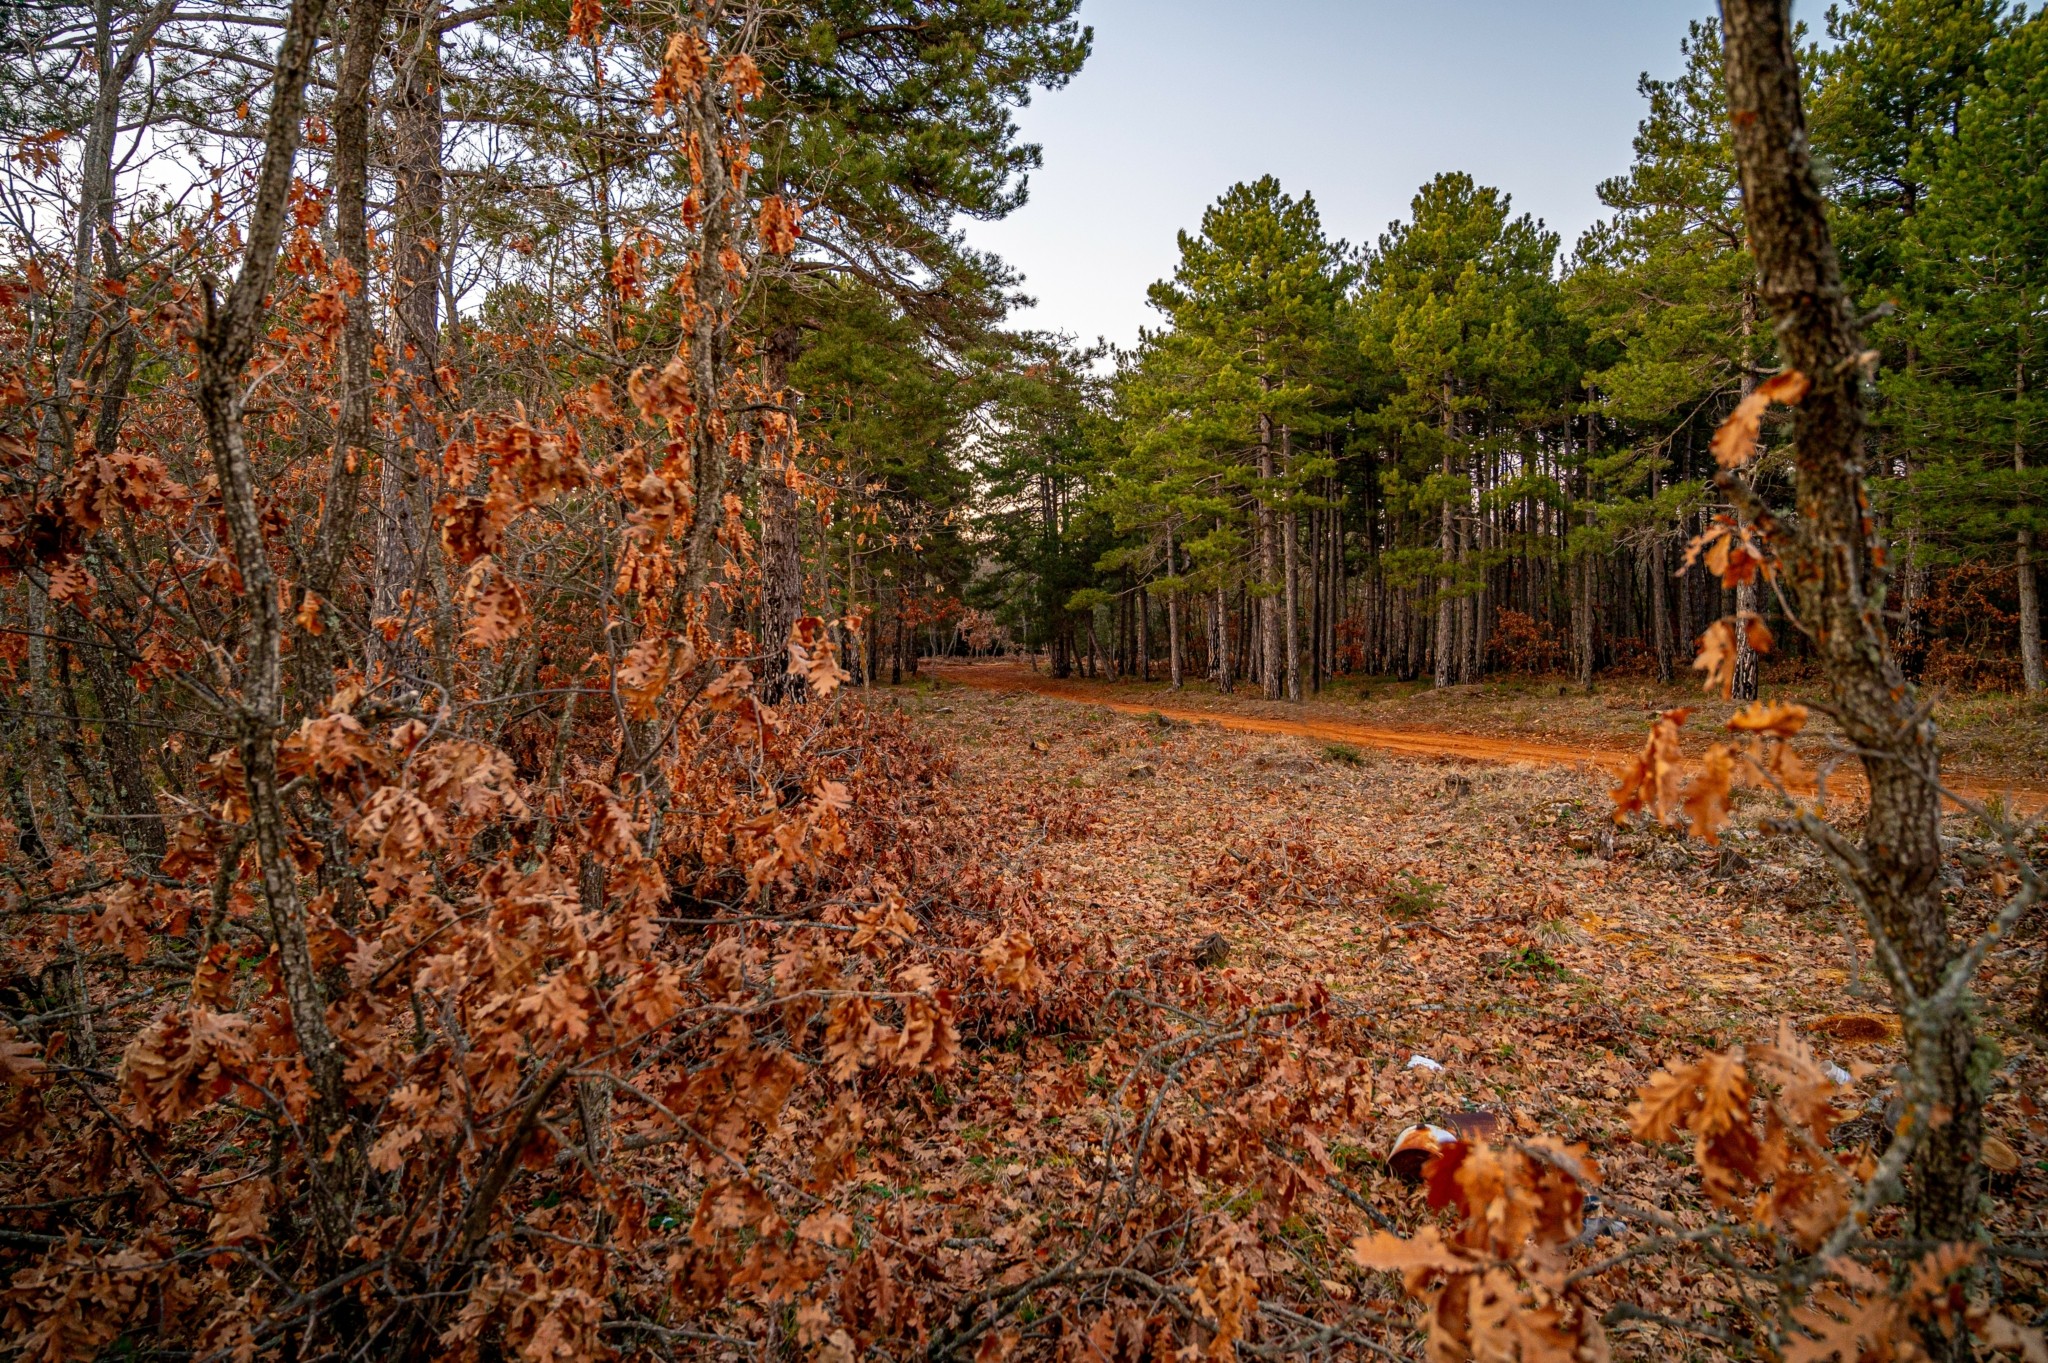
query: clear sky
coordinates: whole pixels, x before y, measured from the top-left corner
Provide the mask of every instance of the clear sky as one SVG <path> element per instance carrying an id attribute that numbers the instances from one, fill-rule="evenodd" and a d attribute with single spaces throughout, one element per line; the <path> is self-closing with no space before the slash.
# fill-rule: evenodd
<path id="1" fill-rule="evenodd" d="M 1064 89 L 1039 94 L 1018 120 L 1025 137 L 1045 150 L 1026 205 L 1002 222 L 965 224 L 972 244 L 996 251 L 1022 273 L 1037 306 L 1016 316 L 1018 324 L 1128 344 L 1159 316 L 1145 304 L 1145 287 L 1174 267 L 1177 229 L 1197 227 L 1204 207 L 1234 182 L 1274 173 L 1289 193 L 1312 192 L 1331 236 L 1367 244 L 1406 211 L 1414 189 L 1439 171 L 1462 170 L 1511 194 L 1517 211 L 1532 212 L 1561 234 L 1566 252 L 1600 213 L 1596 184 L 1626 169 L 1643 103 L 1636 89 L 1638 74 L 1675 75 L 1688 21 L 1716 12 L 1709 0 L 1084 0 L 1081 18 L 1095 29 L 1095 50 L 1079 76 Z"/>

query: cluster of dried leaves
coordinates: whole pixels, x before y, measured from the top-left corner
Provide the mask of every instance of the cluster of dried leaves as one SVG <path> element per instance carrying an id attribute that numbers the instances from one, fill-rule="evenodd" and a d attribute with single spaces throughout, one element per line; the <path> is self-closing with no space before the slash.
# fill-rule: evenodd
<path id="1" fill-rule="evenodd" d="M 127 414 L 120 443 L 58 462 L 27 412 L 46 386 L 24 301 L 52 290 L 33 278 L 2 301 L 23 375 L 0 387 L 0 566 L 85 647 L 111 647 L 130 684 L 164 692 L 173 819 L 160 850 L 66 815 L 96 763 L 30 760 L 29 819 L 6 840 L 10 961 L 0 1032 L 0 1309 L 13 1353 L 40 1363 L 105 1356 L 595 1360 L 627 1355 L 1131 1359 L 1405 1354 L 1416 1319 L 1371 1272 L 1399 1271 L 1436 1359 L 1600 1359 L 1608 1348 L 1596 1280 L 1655 1258 L 1702 1253 L 1742 1297 L 1749 1339 L 1793 1358 L 1911 1357 L 1929 1320 L 2040 1358 L 2040 1337 L 1956 1286 L 1983 1247 L 1905 1245 L 1864 1234 L 1931 1112 L 1913 1103 L 1889 1153 L 1831 1147 L 1838 1088 L 1794 1034 L 1665 1069 L 1644 1088 L 1633 1123 L 1642 1142 L 1687 1132 L 1714 1223 L 1629 1208 L 1658 1234 L 1602 1261 L 1585 1241 L 1594 1157 L 1516 1112 L 1514 1138 L 1445 1146 L 1426 1174 L 1437 1226 L 1361 1187 L 1361 1133 L 1412 1095 L 1375 1049 L 1378 1022 L 1308 971 L 1283 980 L 1203 967 L 1193 943 L 1135 951 L 1123 925 L 1047 886 L 1040 845 L 1079 857 L 1101 826 L 1099 803 L 1042 789 L 998 805 L 901 720 L 846 700 L 832 622 L 802 618 L 786 639 L 754 640 L 743 625 L 758 590 L 744 480 L 795 480 L 796 429 L 736 325 L 754 272 L 797 242 L 796 206 L 748 196 L 744 108 L 762 89 L 752 61 L 686 27 L 668 47 L 657 95 L 692 190 L 681 211 L 699 246 L 666 286 L 679 350 L 662 368 L 535 385 L 548 403 L 437 414 L 434 521 L 448 576 L 368 610 L 354 574 L 308 586 L 331 551 L 323 500 L 361 470 L 301 457 L 333 448 L 313 411 L 362 281 L 321 247 L 319 194 L 295 185 L 262 350 L 264 383 L 295 398 L 198 460 L 185 393 L 168 386 Z M 1172 869 L 1172 882 L 1244 916 L 1361 914 L 1391 879 L 1305 822 Z M 1664 720 L 1623 800 L 1718 835 L 1737 779 L 1798 784 L 1787 750 L 1804 711 L 1744 711 L 1695 788 L 1678 791 L 1677 723 Z M 164 301 L 126 319 L 162 355 L 221 364 L 211 293 L 138 274 Z M 1737 528 L 1701 549 L 1729 575 L 1763 564 Z M 650 263 L 628 242 L 612 272 L 619 298 L 643 300 Z M 768 701 L 753 666 L 794 671 L 805 699 Z M 572 35 L 602 22 L 600 7 L 577 0 Z M 417 458 L 390 421 L 384 457 Z"/>

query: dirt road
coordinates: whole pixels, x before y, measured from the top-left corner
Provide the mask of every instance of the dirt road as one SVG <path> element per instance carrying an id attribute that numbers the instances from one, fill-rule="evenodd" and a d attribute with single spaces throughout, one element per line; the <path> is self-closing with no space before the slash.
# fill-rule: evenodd
<path id="1" fill-rule="evenodd" d="M 1407 756 L 1452 758 L 1495 763 L 1525 763 L 1599 770 L 1617 776 L 1637 751 L 1603 745 L 1591 739 L 1582 744 L 1550 743 L 1453 731 L 1364 725 L 1323 718 L 1287 718 L 1112 699 L 1087 682 L 1058 680 L 1016 662 L 925 662 L 923 670 L 946 681 L 985 690 L 1027 692 L 1131 714 L 1155 714 L 1182 721 L 1215 725 L 1230 730 L 1292 736 L 1379 749 Z M 2048 791 L 2014 784 L 1983 782 L 1951 777 L 1949 786 L 1973 801 L 1995 796 L 2012 800 L 2021 809 L 2038 810 L 2048 806 Z M 1840 771 L 1830 778 L 1830 792 L 1860 798 L 1864 787 L 1858 772 Z"/>

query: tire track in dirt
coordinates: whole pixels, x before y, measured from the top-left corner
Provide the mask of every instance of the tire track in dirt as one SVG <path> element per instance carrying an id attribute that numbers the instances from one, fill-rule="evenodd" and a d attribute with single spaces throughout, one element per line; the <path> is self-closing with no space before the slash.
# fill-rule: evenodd
<path id="1" fill-rule="evenodd" d="M 1102 696 L 1084 683 L 1057 680 L 1017 663 L 938 663 L 926 661 L 922 670 L 947 682 L 993 691 L 1023 692 L 1133 715 L 1158 715 L 1178 721 L 1207 724 L 1233 731 L 1291 736 L 1370 747 L 1404 756 L 1446 758 L 1504 764 L 1518 763 L 1595 770 L 1616 778 L 1639 750 L 1602 746 L 1591 740 L 1578 744 L 1562 744 L 1433 729 L 1372 726 L 1319 718 L 1293 719 L 1118 700 Z M 1988 782 L 1950 776 L 1945 784 L 1972 801 L 2004 797 L 2026 812 L 2048 808 L 2048 791 L 2013 783 Z M 1830 794 L 1862 798 L 1865 787 L 1859 771 L 1837 769 L 1829 778 Z M 1698 762 L 1688 759 L 1687 770 L 1697 770 Z"/>

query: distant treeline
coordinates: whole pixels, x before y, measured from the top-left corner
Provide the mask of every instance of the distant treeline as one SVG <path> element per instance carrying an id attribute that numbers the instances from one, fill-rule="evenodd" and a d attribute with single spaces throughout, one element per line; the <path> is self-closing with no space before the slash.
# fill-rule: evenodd
<path id="1" fill-rule="evenodd" d="M 1712 488 L 1711 433 L 1743 397 L 1778 368 L 1772 321 L 1759 304 L 1723 107 L 1721 31 L 1703 20 L 1684 38 L 1682 74 L 1640 83 L 1647 104 L 1633 165 L 1598 190 L 1611 213 L 1562 257 L 1558 236 L 1465 174 L 1438 175 L 1369 249 L 1328 238 L 1311 197 L 1291 198 L 1271 177 L 1228 189 L 1181 240 L 1178 268 L 1149 292 L 1163 322 L 1098 379 L 1089 354 L 1051 350 L 997 399 L 996 434 L 979 442 L 993 556 L 969 592 L 1062 671 L 1152 671 L 1259 685 L 1267 696 L 1298 696 L 1333 674 L 1360 671 L 1465 683 L 1496 670 L 1673 675 L 1711 621 L 1753 611 L 1781 641 L 1765 669 L 1796 666 L 1798 647 L 1769 583 L 1729 593 L 1686 550 L 1723 505 Z M 1853 289 L 1869 314 L 1868 380 L 1879 415 L 1869 453 L 1894 549 L 1888 611 L 1905 655 L 1926 680 L 1967 688 L 2043 689 L 2032 543 L 2041 526 L 2048 279 L 2048 19 L 1989 2 L 1922 4 L 1864 0 L 1829 11 L 1827 40 L 1808 52 L 1814 144 Z M 1783 422 L 1764 425 L 1763 479 L 1790 484 Z"/>

